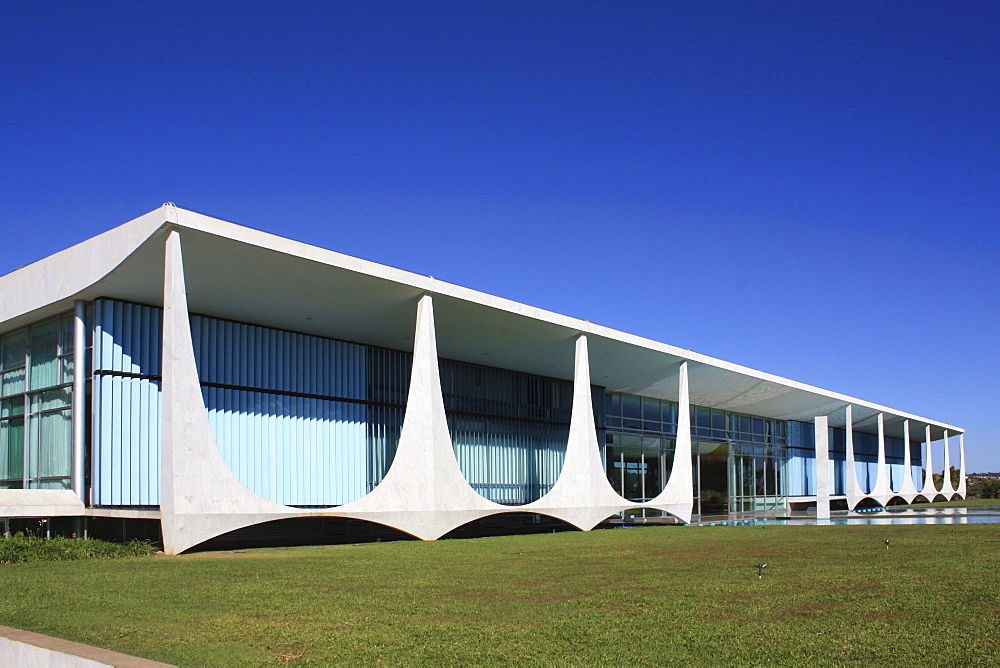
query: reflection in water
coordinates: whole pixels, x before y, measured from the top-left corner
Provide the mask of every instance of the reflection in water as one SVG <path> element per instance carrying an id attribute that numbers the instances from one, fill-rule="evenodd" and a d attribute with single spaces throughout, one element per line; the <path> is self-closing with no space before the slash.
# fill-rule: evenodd
<path id="1" fill-rule="evenodd" d="M 939 508 L 863 511 L 833 513 L 831 519 L 797 518 L 754 519 L 717 522 L 697 524 L 697 526 L 740 525 L 879 525 L 906 524 L 965 524 L 1000 523 L 1000 507 L 946 507 Z"/>
<path id="2" fill-rule="evenodd" d="M 1000 523 L 1000 508 L 988 507 L 979 508 L 971 507 L 947 507 L 939 508 L 893 510 L 882 510 L 874 512 L 854 512 L 835 514 L 829 520 L 799 519 L 775 520 L 784 524 L 888 525 L 893 524 L 961 524 Z"/>

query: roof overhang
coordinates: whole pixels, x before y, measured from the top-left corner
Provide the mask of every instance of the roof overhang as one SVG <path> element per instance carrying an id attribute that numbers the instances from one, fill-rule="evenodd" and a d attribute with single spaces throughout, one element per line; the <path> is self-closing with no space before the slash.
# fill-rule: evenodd
<path id="1" fill-rule="evenodd" d="M 196 313 L 395 349 L 412 350 L 416 301 L 427 292 L 434 296 L 438 352 L 441 357 L 571 380 L 575 337 L 588 334 L 592 382 L 612 390 L 676 400 L 678 364 L 688 360 L 691 403 L 780 419 L 811 421 L 819 415 L 829 416 L 831 426 L 844 427 L 845 407 L 852 404 L 856 429 L 874 432 L 877 413 L 884 413 L 887 435 L 902 437 L 904 420 L 910 420 L 910 438 L 922 439 L 924 426 L 931 426 L 933 439 L 964 431 L 960 428 L 594 324 L 408 272 L 298 242 L 166 205 L 145 216 L 0 278 L 0 329 L 6 331 L 72 307 L 73 300 L 106 297 L 155 305 L 162 305 L 163 243 L 170 227 L 181 232 L 189 308 Z"/>

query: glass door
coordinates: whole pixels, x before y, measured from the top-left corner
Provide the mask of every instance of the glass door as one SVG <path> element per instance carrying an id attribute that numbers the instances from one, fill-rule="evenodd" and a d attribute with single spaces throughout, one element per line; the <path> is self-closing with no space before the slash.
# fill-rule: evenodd
<path id="1" fill-rule="evenodd" d="M 698 462 L 697 470 L 699 486 L 699 508 L 702 518 L 709 516 L 728 516 L 729 510 L 729 448 L 727 443 L 711 442 L 697 442 Z"/>

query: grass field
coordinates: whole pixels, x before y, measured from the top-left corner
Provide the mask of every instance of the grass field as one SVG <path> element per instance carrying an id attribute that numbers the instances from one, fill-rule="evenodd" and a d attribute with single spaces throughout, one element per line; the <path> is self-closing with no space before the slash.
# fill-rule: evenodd
<path id="1" fill-rule="evenodd" d="M 209 553 L 173 557 L 0 565 L 0 623 L 181 665 L 342 664 L 664 664 L 788 664 L 947 665 L 1000 663 L 1000 525 L 658 527 L 430 542 L 404 542 Z M 753 566 L 767 561 L 762 579 Z"/>

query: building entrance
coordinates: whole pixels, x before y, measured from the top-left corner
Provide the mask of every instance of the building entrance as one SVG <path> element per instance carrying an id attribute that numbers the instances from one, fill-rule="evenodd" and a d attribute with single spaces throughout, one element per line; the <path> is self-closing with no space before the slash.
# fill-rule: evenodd
<path id="1" fill-rule="evenodd" d="M 611 445 L 607 446 L 605 455 L 608 478 L 616 492 L 628 500 L 640 502 L 651 500 L 661 491 L 669 474 L 672 461 L 672 450 L 667 450 L 662 443 L 662 439 L 623 436 L 617 439 L 630 442 L 629 446 Z"/>
<path id="2" fill-rule="evenodd" d="M 711 442 L 696 442 L 696 450 L 698 454 L 696 497 L 698 497 L 695 511 L 703 517 L 710 516 L 727 516 L 730 510 L 729 497 L 729 447 L 727 443 Z"/>

